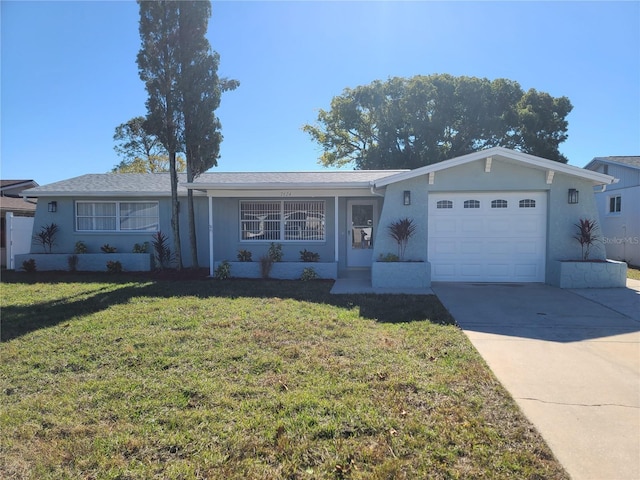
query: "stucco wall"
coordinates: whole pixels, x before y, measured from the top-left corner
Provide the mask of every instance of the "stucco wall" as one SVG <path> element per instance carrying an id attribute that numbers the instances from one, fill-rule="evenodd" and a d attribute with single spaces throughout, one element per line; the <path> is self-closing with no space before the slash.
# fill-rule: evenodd
<path id="1" fill-rule="evenodd" d="M 428 184 L 427 175 L 396 183 L 388 186 L 381 215 L 379 233 L 374 249 L 374 259 L 389 252 L 396 253 L 397 248 L 396 244 L 386 231 L 386 226 L 393 221 L 406 217 L 413 219 L 417 227 L 416 233 L 407 246 L 406 260 L 428 260 L 427 201 L 429 192 L 488 191 L 546 191 L 548 195 L 547 239 L 546 252 L 546 278 L 558 277 L 557 260 L 579 259 L 581 254 L 580 244 L 572 237 L 576 234 L 574 225 L 582 218 L 599 219 L 592 185 L 590 181 L 556 172 L 551 184 L 546 183 L 547 171 L 494 159 L 491 168 L 491 172 L 485 172 L 485 161 L 481 160 L 436 172 L 433 185 Z M 600 244 L 592 248 L 591 259 L 605 259 L 604 245 Z M 568 204 L 568 188 L 579 189 L 579 204 Z M 405 190 L 411 191 L 411 206 L 403 206 L 402 195 Z"/>
<path id="2" fill-rule="evenodd" d="M 34 222 L 34 233 L 38 232 L 45 225 L 54 223 L 60 227 L 52 253 L 60 253 L 69 254 L 73 253 L 76 242 L 80 241 L 84 242 L 88 249 L 88 253 L 101 253 L 100 247 L 105 244 L 116 247 L 118 253 L 131 253 L 135 244 L 147 242 L 152 253 L 151 243 L 154 232 L 78 232 L 75 228 L 75 201 L 159 201 L 159 219 L 160 231 L 169 237 L 169 246 L 173 251 L 173 238 L 170 219 L 171 213 L 170 199 L 166 198 L 150 197 L 125 197 L 121 198 L 83 197 L 77 197 L 61 198 L 39 197 Z M 208 209 L 205 197 L 195 197 L 194 205 L 198 243 L 199 266 L 208 265 Z M 187 197 L 180 197 L 181 219 L 180 223 L 181 237 L 181 249 L 184 266 L 191 266 L 191 259 L 189 245 L 187 209 Z M 48 213 L 47 204 L 53 200 L 57 201 L 57 213 Z M 43 253 L 42 247 L 32 242 L 30 253 Z"/>

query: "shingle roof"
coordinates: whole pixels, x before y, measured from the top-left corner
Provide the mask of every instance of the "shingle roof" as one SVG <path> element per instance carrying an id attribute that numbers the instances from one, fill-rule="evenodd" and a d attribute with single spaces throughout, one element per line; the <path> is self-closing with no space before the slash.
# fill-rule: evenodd
<path id="1" fill-rule="evenodd" d="M 595 157 L 592 161 L 598 161 L 610 163 L 614 163 L 621 164 L 637 168 L 640 168 L 640 156 L 610 156 L 606 157 Z"/>
<path id="2" fill-rule="evenodd" d="M 208 172 L 203 174 L 192 183 L 195 188 L 232 188 L 245 189 L 289 186 L 323 188 L 337 188 L 343 186 L 367 188 L 372 181 L 401 172 L 403 170 L 373 171 L 355 171 L 282 172 Z M 168 173 L 149 173 L 145 174 L 125 173 L 106 173 L 104 174 L 89 174 L 26 190 L 22 194 L 29 196 L 70 196 L 74 195 L 103 196 L 163 196 L 170 195 L 170 181 Z M 178 174 L 178 195 L 187 195 L 186 174 Z"/>

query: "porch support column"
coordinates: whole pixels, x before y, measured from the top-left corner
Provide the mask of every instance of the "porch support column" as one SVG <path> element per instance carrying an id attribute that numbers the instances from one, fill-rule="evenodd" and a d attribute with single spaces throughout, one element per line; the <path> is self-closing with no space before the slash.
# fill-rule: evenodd
<path id="1" fill-rule="evenodd" d="M 335 195 L 334 200 L 334 247 L 335 257 L 334 259 L 336 263 L 339 261 L 339 197 Z"/>
<path id="2" fill-rule="evenodd" d="M 208 198 L 208 219 L 209 241 L 209 257 L 210 277 L 214 277 L 214 246 L 213 217 L 213 197 L 209 195 Z"/>

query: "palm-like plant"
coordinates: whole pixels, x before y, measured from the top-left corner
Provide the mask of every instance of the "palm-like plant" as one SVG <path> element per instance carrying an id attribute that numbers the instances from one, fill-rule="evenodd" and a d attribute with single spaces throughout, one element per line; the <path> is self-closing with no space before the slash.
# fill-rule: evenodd
<path id="1" fill-rule="evenodd" d="M 587 219 L 580 219 L 578 223 L 574 224 L 577 229 L 577 234 L 573 237 L 580 243 L 582 250 L 582 256 L 583 260 L 588 260 L 591 247 L 600 239 L 596 234 L 596 230 L 598 229 L 598 225 L 595 220 Z"/>
<path id="2" fill-rule="evenodd" d="M 404 260 L 405 251 L 409 240 L 414 234 L 417 228 L 412 219 L 404 218 L 390 223 L 387 228 L 391 237 L 398 243 L 398 255 L 401 261 Z"/>

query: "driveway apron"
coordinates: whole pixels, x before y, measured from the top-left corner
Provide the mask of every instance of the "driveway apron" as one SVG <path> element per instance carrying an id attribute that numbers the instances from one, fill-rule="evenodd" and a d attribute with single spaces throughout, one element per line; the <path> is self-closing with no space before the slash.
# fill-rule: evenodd
<path id="1" fill-rule="evenodd" d="M 588 298 L 571 291 L 540 284 L 471 284 L 433 283 L 432 289 L 453 316 L 502 384 L 510 393 L 526 416 L 536 427 L 561 463 L 573 479 L 615 480 L 640 479 L 640 311 L 623 309 L 620 313 L 606 305 L 616 306 L 616 297 L 633 306 L 640 292 L 629 289 L 611 289 L 599 298 L 594 294 Z"/>

